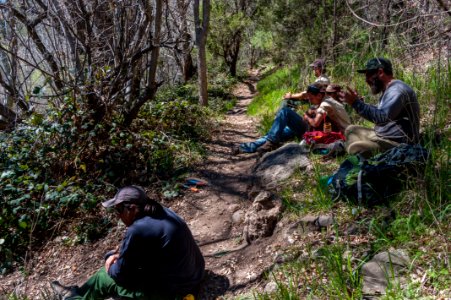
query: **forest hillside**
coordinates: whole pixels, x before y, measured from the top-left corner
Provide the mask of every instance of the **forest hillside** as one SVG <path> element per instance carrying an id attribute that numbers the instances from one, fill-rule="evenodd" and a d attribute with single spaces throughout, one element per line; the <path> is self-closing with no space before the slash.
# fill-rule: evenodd
<path id="1" fill-rule="evenodd" d="M 450 299 L 450 155 L 451 151 L 450 82 L 450 47 L 451 5 L 444 0 L 384 0 L 378 1 L 344 0 L 299 1 L 283 0 L 159 0 L 131 1 L 0 0 L 0 299 L 59 299 L 48 283 L 53 280 L 80 285 L 103 264 L 103 255 L 120 242 L 126 228 L 111 211 L 103 209 L 100 204 L 126 185 L 137 185 L 185 219 L 206 260 L 207 279 L 197 298 L 206 299 Z M 422 165 L 396 184 L 396 194 L 370 205 L 336 196 L 329 180 L 344 162 L 355 159 L 346 153 L 326 160 L 320 151 L 302 155 L 292 172 L 274 185 L 263 185 L 255 180 L 265 162 L 279 161 L 270 155 L 239 153 L 234 150 L 241 143 L 254 141 L 268 132 L 287 92 L 305 91 L 316 79 L 310 63 L 322 58 L 330 82 L 356 90 L 366 103 L 377 105 L 380 95 L 373 95 L 364 75 L 357 73 L 375 56 L 391 60 L 395 79 L 403 80 L 416 93 L 420 108 L 420 144 L 426 158 Z M 384 255 L 389 257 L 382 275 L 383 289 L 368 287 L 368 267 Z M 352 123 L 372 128 L 373 123 L 360 116 L 351 106 L 345 106 Z M 281 148 L 298 147 L 301 139 L 295 139 Z M 298 111 L 307 111 L 309 103 L 303 102 Z M 392 262 L 391 255 L 403 258 L 397 263 Z M 382 186 L 393 184 L 389 178 Z"/>

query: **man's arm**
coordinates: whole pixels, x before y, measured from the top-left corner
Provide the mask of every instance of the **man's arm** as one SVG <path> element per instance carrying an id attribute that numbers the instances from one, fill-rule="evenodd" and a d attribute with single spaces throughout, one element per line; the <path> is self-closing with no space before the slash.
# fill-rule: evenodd
<path id="1" fill-rule="evenodd" d="M 109 256 L 105 262 L 105 267 L 107 274 L 109 271 L 111 266 L 116 262 L 119 257 L 119 254 L 113 254 Z"/>
<path id="2" fill-rule="evenodd" d="M 289 92 L 284 95 L 284 98 L 287 99 L 305 100 L 307 99 L 307 92 L 305 91 L 298 93 L 291 93 Z"/>
<path id="3" fill-rule="evenodd" d="M 125 286 L 130 285 L 130 280 L 133 280 L 133 276 L 131 276 L 133 272 L 135 261 L 137 255 L 135 249 L 134 251 L 135 246 L 133 240 L 133 232 L 130 227 L 126 233 L 120 248 L 120 253 L 114 254 L 107 258 L 105 265 L 108 274 L 119 284 Z"/>
<path id="4" fill-rule="evenodd" d="M 311 117 L 306 114 L 304 114 L 304 119 L 310 126 L 315 127 L 317 127 L 321 124 L 322 120 L 323 122 L 324 114 L 320 112 L 316 112 L 316 113 L 315 117 Z"/>
<path id="5" fill-rule="evenodd" d="M 402 94 L 397 91 L 389 90 L 382 96 L 381 100 L 379 107 L 368 104 L 364 102 L 362 97 L 360 97 L 356 91 L 351 89 L 348 86 L 348 91 L 340 94 L 341 99 L 352 106 L 360 116 L 376 124 L 383 124 L 388 122 L 396 118 L 401 110 L 403 105 Z"/>
<path id="6" fill-rule="evenodd" d="M 376 124 L 384 124 L 391 121 L 395 120 L 398 116 L 402 110 L 404 101 L 403 100 L 403 94 L 396 90 L 387 90 L 383 96 L 381 97 L 379 107 L 367 104 L 360 100 L 355 101 L 352 106 L 356 111 L 360 115 L 366 119 Z"/>

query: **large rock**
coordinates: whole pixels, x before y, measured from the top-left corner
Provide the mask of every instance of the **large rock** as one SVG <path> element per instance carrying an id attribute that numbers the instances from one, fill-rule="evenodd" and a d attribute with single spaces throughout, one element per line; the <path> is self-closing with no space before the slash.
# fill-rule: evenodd
<path id="1" fill-rule="evenodd" d="M 365 296 L 369 296 L 368 299 L 374 299 L 375 296 L 384 295 L 389 284 L 396 285 L 401 284 L 405 281 L 403 275 L 408 269 L 411 262 L 409 256 L 402 250 L 389 250 L 391 251 L 382 252 L 375 255 L 372 259 L 362 266 L 361 272 L 363 279 L 363 284 L 362 291 Z"/>
<path id="2" fill-rule="evenodd" d="M 274 151 L 265 154 L 256 166 L 254 170 L 254 174 L 256 178 L 256 183 L 261 187 L 268 189 L 274 188 L 282 181 L 288 178 L 298 169 L 304 169 L 311 168 L 311 163 L 303 151 L 303 147 L 296 143 L 289 143 Z"/>
<path id="3" fill-rule="evenodd" d="M 262 191 L 257 196 L 248 212 L 246 213 L 245 218 L 244 236 L 246 236 L 249 241 L 255 240 L 261 237 L 266 237 L 271 236 L 277 224 L 277 222 L 282 212 L 282 203 L 280 199 L 274 199 L 273 195 L 266 191 Z"/>

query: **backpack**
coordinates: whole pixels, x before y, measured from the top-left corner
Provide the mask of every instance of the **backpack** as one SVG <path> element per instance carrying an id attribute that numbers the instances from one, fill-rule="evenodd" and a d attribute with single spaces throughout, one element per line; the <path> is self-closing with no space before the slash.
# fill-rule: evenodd
<path id="1" fill-rule="evenodd" d="M 420 145 L 415 145 L 401 144 L 366 161 L 360 161 L 357 156 L 352 156 L 345 160 L 340 166 L 338 170 L 330 179 L 333 188 L 332 193 L 335 198 L 343 198 L 355 204 L 371 206 L 378 204 L 383 204 L 387 202 L 389 198 L 400 192 L 405 185 L 404 183 L 409 177 L 416 176 L 423 174 L 430 153 Z"/>
<path id="2" fill-rule="evenodd" d="M 314 131 L 311 131 L 304 133 L 303 138 L 306 142 L 308 145 L 315 144 L 329 144 L 334 142 L 338 140 L 343 140 L 344 142 L 345 138 L 344 135 L 340 132 L 332 132 Z"/>

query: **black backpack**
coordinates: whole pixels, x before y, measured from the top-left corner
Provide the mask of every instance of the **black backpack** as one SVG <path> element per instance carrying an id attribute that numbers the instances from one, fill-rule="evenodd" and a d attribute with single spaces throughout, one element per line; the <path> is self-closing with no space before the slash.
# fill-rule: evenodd
<path id="1" fill-rule="evenodd" d="M 373 205 L 386 203 L 388 199 L 402 190 L 407 179 L 413 176 L 423 175 L 429 155 L 428 151 L 420 145 L 415 145 L 401 144 L 368 160 L 361 161 L 355 156 L 351 156 L 343 162 L 337 172 L 332 176 L 331 183 L 333 188 L 332 193 L 334 198 L 343 198 L 355 204 L 371 206 Z"/>

